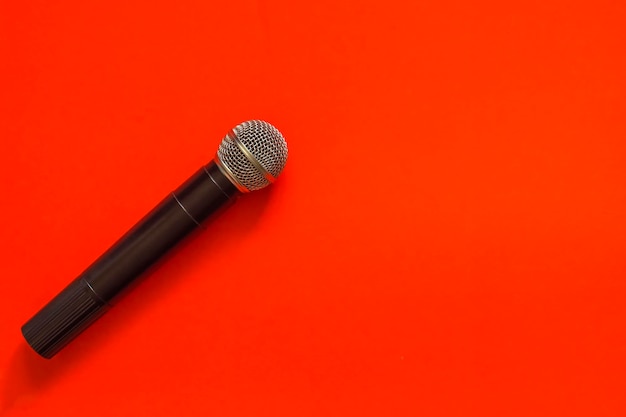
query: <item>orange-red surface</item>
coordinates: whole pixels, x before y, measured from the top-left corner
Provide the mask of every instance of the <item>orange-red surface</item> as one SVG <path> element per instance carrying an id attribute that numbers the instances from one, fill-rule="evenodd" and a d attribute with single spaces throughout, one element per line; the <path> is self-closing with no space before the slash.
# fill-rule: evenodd
<path id="1" fill-rule="evenodd" d="M 0 1 L 0 157 L 2 238 L 0 242 L 0 414 L 8 416 L 133 416 L 626 416 L 626 4 L 622 1 L 327 1 L 245 0 L 214 2 L 42 1 Z M 283 131 L 291 149 L 286 170 L 272 189 L 247 196 L 188 243 L 112 311 L 51 362 L 39 358 L 26 347 L 18 328 L 157 202 L 210 158 L 227 129 L 249 118 L 266 118 Z"/>

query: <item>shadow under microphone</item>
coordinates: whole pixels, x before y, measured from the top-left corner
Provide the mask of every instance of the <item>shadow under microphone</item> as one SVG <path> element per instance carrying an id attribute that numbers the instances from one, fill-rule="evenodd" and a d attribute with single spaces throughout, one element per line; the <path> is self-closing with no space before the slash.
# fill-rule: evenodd
<path id="1" fill-rule="evenodd" d="M 219 146 L 216 156 L 210 163 L 200 169 L 146 215 L 71 283 L 22 326 L 22 333 L 27 342 L 37 353 L 45 358 L 52 358 L 107 311 L 112 306 L 113 302 L 153 265 L 212 215 L 231 204 L 240 194 L 264 188 L 274 181 L 284 168 L 288 153 L 287 145 L 281 133 L 269 123 L 257 119 L 239 124 L 226 135 Z"/>

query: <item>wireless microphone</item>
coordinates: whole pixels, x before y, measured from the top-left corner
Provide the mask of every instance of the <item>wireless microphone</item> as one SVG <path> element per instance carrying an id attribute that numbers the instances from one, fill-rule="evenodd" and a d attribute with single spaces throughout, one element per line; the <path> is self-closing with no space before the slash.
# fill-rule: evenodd
<path id="1" fill-rule="evenodd" d="M 106 312 L 118 296 L 178 243 L 204 222 L 211 214 L 233 202 L 238 195 L 263 188 L 272 183 L 284 168 L 288 154 L 286 142 L 280 132 L 272 125 L 264 121 L 254 120 L 239 124 L 225 136 L 219 147 L 215 158 L 207 165 L 201 168 L 175 191 L 167 197 L 133 227 L 79 276 L 28 321 L 22 328 L 22 333 L 28 343 L 37 353 L 46 358 L 51 358 Z"/>

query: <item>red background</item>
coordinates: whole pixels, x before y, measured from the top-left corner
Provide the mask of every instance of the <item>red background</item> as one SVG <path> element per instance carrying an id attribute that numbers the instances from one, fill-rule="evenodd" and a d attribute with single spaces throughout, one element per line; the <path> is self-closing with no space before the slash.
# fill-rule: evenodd
<path id="1" fill-rule="evenodd" d="M 626 258 L 626 166 L 626 7 L 624 1 L 329 1 L 243 0 L 219 2 L 37 1 L 0 0 L 0 106 L 2 238 L 0 242 L 0 415 L 296 416 L 626 416 Z M 272 189 L 250 194 L 185 245 L 133 293 L 51 362 L 35 356 L 20 337 L 20 326 L 163 197 L 212 157 L 223 135 L 236 124 L 250 118 L 266 118 L 285 133 L 291 152 L 286 169 Z"/>

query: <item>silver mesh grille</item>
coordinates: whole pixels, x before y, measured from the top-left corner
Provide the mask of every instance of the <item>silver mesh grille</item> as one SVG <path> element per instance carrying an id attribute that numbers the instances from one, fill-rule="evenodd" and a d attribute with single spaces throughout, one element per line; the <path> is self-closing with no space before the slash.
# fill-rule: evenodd
<path id="1" fill-rule="evenodd" d="M 263 172 L 258 169 L 236 142 L 236 139 L 248 151 L 249 155 L 253 158 L 274 178 L 278 176 L 284 168 L 288 154 L 287 145 L 281 133 L 273 126 L 265 121 L 253 120 L 239 124 L 224 138 L 218 149 L 217 154 L 218 159 L 230 172 L 234 178 L 245 188 L 250 191 L 262 189 L 271 183 Z"/>

